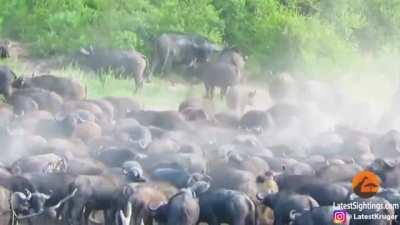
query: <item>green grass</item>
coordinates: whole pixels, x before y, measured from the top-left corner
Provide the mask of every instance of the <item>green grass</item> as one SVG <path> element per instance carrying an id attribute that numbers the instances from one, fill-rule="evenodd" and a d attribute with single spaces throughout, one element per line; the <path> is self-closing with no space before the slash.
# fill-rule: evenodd
<path id="1" fill-rule="evenodd" d="M 101 74 L 105 79 L 101 80 L 98 75 L 91 72 L 84 71 L 72 66 L 68 66 L 60 70 L 55 70 L 50 73 L 57 75 L 71 78 L 77 80 L 87 87 L 88 91 L 88 98 L 100 98 L 108 96 L 131 96 L 139 102 L 145 107 L 149 107 L 159 109 L 176 109 L 181 101 L 190 96 L 203 96 L 203 91 L 202 86 L 198 85 L 191 87 L 187 84 L 181 83 L 177 83 L 173 84 L 169 81 L 154 77 L 150 83 L 144 82 L 144 88 L 135 93 L 134 80 L 130 79 L 117 78 L 111 73 Z"/>
<path id="2" fill-rule="evenodd" d="M 144 88 L 135 93 L 134 90 L 134 79 L 129 79 L 117 78 L 111 73 L 105 73 L 101 75 L 106 79 L 101 80 L 98 75 L 90 71 L 83 70 L 73 65 L 68 65 L 60 69 L 49 70 L 49 73 L 54 75 L 71 78 L 78 81 L 82 84 L 87 87 L 88 93 L 88 97 L 94 99 L 109 96 L 128 96 L 132 97 L 145 107 L 159 109 L 177 109 L 179 103 L 189 96 L 195 96 L 202 97 L 204 94 L 203 85 L 195 85 L 191 87 L 187 84 L 180 82 L 175 82 L 173 83 L 165 79 L 155 78 L 154 77 L 150 83 L 144 83 Z M 30 76 L 33 70 L 32 66 L 15 59 L 0 61 L 0 65 L 8 65 L 19 76 Z"/>
<path id="3" fill-rule="evenodd" d="M 161 110 L 168 109 L 177 109 L 179 103 L 189 96 L 203 97 L 204 93 L 204 89 L 202 85 L 197 85 L 191 86 L 183 81 L 173 82 L 170 80 L 176 80 L 176 77 L 170 77 L 167 79 L 153 78 L 151 83 L 144 83 L 144 88 L 137 93 L 134 93 L 134 83 L 133 79 L 118 79 L 111 73 L 104 74 L 105 82 L 102 82 L 96 74 L 92 72 L 83 70 L 73 65 L 68 65 L 62 68 L 49 71 L 51 74 L 71 78 L 77 80 L 87 87 L 89 98 L 101 98 L 107 96 L 130 96 L 137 100 L 140 104 L 146 108 L 157 109 Z M 376 107 L 382 109 L 386 108 L 390 104 L 392 96 L 397 87 L 398 79 L 394 76 L 387 76 L 384 74 L 378 74 L 374 73 L 374 75 L 358 73 L 356 74 L 338 76 L 336 79 L 329 80 L 345 88 L 352 98 L 365 102 L 371 103 Z M 11 59 L 9 60 L 1 61 L 0 64 L 5 64 L 9 66 L 19 75 L 31 75 L 34 66 L 26 62 Z M 267 100 L 266 89 L 266 80 L 261 80 L 257 81 L 250 81 L 247 85 L 249 89 L 257 89 L 258 101 L 255 103 L 262 108 L 266 105 Z M 217 109 L 222 109 L 225 107 L 223 102 L 217 96 L 215 104 Z"/>

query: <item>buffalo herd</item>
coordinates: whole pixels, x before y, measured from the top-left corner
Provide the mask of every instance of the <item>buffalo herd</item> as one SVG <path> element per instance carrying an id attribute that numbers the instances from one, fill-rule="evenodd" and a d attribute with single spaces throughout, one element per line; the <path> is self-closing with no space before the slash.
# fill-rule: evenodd
<path id="1" fill-rule="evenodd" d="M 134 79 L 136 92 L 142 88 L 144 80 L 149 81 L 154 73 L 159 73 L 162 78 L 166 73 L 174 72 L 183 73 L 187 79 L 193 82 L 203 81 L 206 91 L 206 97 L 213 98 L 215 87 L 221 88 L 221 96 L 225 96 L 228 87 L 237 85 L 243 77 L 243 71 L 245 62 L 245 58 L 237 48 L 224 48 L 207 40 L 207 39 L 197 35 L 181 34 L 163 34 L 154 41 L 152 58 L 150 63 L 144 55 L 134 50 L 115 50 L 96 48 L 92 46 L 88 48 L 81 48 L 80 53 L 76 56 L 76 60 L 80 64 L 98 72 L 111 70 L 118 75 Z"/>
<path id="2" fill-rule="evenodd" d="M 174 65 L 181 64 L 206 85 L 206 97 L 212 98 L 216 87 L 221 88 L 221 96 L 226 96 L 228 110 L 218 111 L 208 106 L 210 99 L 191 97 L 182 100 L 175 110 L 154 110 L 143 107 L 130 97 L 108 97 L 89 100 L 86 87 L 72 79 L 45 74 L 30 77 L 17 75 L 7 66 L 0 67 L 0 93 L 4 100 L 0 105 L 0 224 L 24 224 L 37 225 L 48 224 L 79 225 L 84 224 L 127 225 L 156 224 L 175 225 L 219 224 L 244 225 L 334 225 L 333 213 L 341 203 L 394 205 L 388 208 L 382 207 L 347 210 L 350 214 L 381 215 L 387 219 L 348 219 L 341 224 L 359 225 L 384 225 L 399 224 L 400 202 L 400 133 L 396 128 L 396 101 L 383 119 L 377 119 L 366 104 L 361 103 L 339 87 L 319 81 L 294 79 L 290 74 L 279 74 L 269 81 L 269 94 L 273 102 L 267 109 L 261 109 L 252 100 L 256 92 L 242 93 L 237 84 L 242 80 L 245 59 L 237 49 L 222 49 L 199 37 L 189 37 L 182 35 L 162 35 L 156 42 L 152 66 L 147 70 L 147 60 L 142 54 L 131 51 L 110 51 L 91 49 L 81 49 L 84 59 L 94 70 L 119 69 L 121 75 L 135 74 L 136 87 L 140 88 L 145 78 L 155 72 L 166 73 Z M 353 194 L 352 178 L 364 169 L 374 172 L 380 179 L 380 190 L 375 196 L 365 199 Z M 246 105 L 252 105 L 252 109 L 246 109 Z"/>

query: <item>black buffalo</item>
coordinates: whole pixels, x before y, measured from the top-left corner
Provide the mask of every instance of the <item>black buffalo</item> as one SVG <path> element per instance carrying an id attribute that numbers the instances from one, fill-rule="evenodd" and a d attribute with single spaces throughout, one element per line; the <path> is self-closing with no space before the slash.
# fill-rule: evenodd
<path id="1" fill-rule="evenodd" d="M 205 87 L 206 93 L 207 98 L 213 99 L 215 87 L 219 87 L 221 90 L 220 95 L 222 99 L 225 95 L 229 87 L 239 84 L 241 78 L 240 73 L 235 66 L 227 63 L 221 62 L 210 62 L 208 63 L 203 63 L 193 68 L 192 67 L 192 71 L 193 75 L 203 82 Z"/>
<path id="2" fill-rule="evenodd" d="M 9 97 L 12 93 L 12 84 L 16 78 L 16 76 L 15 74 L 9 67 L 5 66 L 1 66 L 0 69 L 0 94 L 4 95 L 5 98 Z"/>
<path id="3" fill-rule="evenodd" d="M 97 72 L 105 71 L 110 70 L 125 77 L 133 77 L 135 81 L 135 87 L 136 91 L 143 87 L 143 78 L 144 78 L 147 65 L 147 61 L 144 55 L 136 51 L 132 50 L 127 51 L 121 50 L 117 50 L 95 49 L 91 47 L 89 50 L 81 48 L 81 52 L 84 57 L 84 61 L 89 67 Z"/>
<path id="4" fill-rule="evenodd" d="M 210 42 L 206 39 L 202 37 L 197 35 L 183 34 L 163 34 L 155 40 L 153 50 L 153 55 L 151 69 L 151 75 L 156 71 L 158 71 L 163 75 L 171 70 L 174 65 L 190 65 L 196 62 L 202 62 L 209 61 L 213 54 L 221 50 L 220 47 Z"/>
<path id="5" fill-rule="evenodd" d="M 328 206 L 333 205 L 334 202 L 338 203 L 339 202 L 345 202 L 347 201 L 350 194 L 349 190 L 344 186 L 340 184 L 336 183 L 334 183 L 327 185 L 326 182 L 312 182 L 314 183 L 309 183 L 304 185 L 297 190 L 298 193 L 307 194 L 314 198 L 322 206 Z"/>
<path id="6" fill-rule="evenodd" d="M 206 192 L 200 195 L 200 222 L 205 222 L 210 225 L 216 225 L 224 223 L 230 224 L 241 225 L 256 225 L 258 218 L 256 206 L 254 202 L 245 194 L 238 191 L 223 189 L 218 190 Z"/>
<path id="7" fill-rule="evenodd" d="M 316 207 L 320 207 L 317 201 L 308 195 L 304 195 L 296 194 L 283 191 L 285 192 L 281 192 L 270 194 L 257 194 L 257 199 L 262 202 L 262 204 L 273 209 L 274 213 L 275 220 L 274 221 L 274 225 L 287 225 L 290 221 L 290 213 L 294 210 L 297 212 L 303 212 L 306 210 L 310 210 Z"/>
<path id="8" fill-rule="evenodd" d="M 242 129 L 258 133 L 262 133 L 273 125 L 273 122 L 271 116 L 268 112 L 259 110 L 251 110 L 247 112 L 241 117 L 241 118 L 239 122 L 239 127 Z"/>
<path id="9" fill-rule="evenodd" d="M 23 88 L 31 87 L 40 88 L 50 91 L 52 91 L 58 94 L 64 98 L 70 100 L 80 100 L 86 98 L 87 91 L 85 87 L 84 87 L 79 83 L 73 80 L 67 78 L 54 76 L 55 75 L 42 75 L 38 76 L 35 76 L 31 78 L 19 77 L 14 83 L 14 87 Z"/>
<path id="10" fill-rule="evenodd" d="M 16 113 L 20 112 L 25 113 L 24 109 L 33 110 L 37 107 L 41 110 L 43 110 L 54 113 L 59 112 L 63 103 L 63 98 L 54 92 L 39 88 L 25 88 L 21 89 L 14 90 L 12 94 L 7 100 L 8 103 L 13 106 Z"/>

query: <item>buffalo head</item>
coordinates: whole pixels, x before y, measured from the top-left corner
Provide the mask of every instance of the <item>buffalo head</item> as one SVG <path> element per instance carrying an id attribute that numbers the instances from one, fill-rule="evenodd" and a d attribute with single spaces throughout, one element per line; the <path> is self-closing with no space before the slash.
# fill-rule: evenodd
<path id="1" fill-rule="evenodd" d="M 196 183 L 203 181 L 207 182 L 211 182 L 212 180 L 212 178 L 203 171 L 200 173 L 195 173 L 191 174 L 188 180 L 187 179 L 186 187 L 188 187 L 196 185 Z"/>
<path id="2" fill-rule="evenodd" d="M 128 179 L 129 180 L 133 182 L 146 182 L 146 179 L 143 174 L 143 170 L 141 166 L 138 162 L 134 161 L 128 161 L 122 164 L 122 171 L 123 173 Z"/>
<path id="3" fill-rule="evenodd" d="M 127 201 L 126 211 L 126 215 L 124 211 L 124 210 L 120 209 L 118 217 L 119 216 L 121 223 L 121 225 L 130 225 L 130 223 L 132 215 L 132 203 L 129 201 Z M 116 219 L 116 224 L 120 224 L 118 222 L 118 219 Z"/>
<path id="4" fill-rule="evenodd" d="M 276 193 L 271 192 L 273 191 L 269 191 L 267 192 L 261 193 L 257 193 L 256 197 L 258 201 L 259 201 L 266 206 L 269 207 L 273 208 L 273 206 L 277 197 L 278 194 Z"/>

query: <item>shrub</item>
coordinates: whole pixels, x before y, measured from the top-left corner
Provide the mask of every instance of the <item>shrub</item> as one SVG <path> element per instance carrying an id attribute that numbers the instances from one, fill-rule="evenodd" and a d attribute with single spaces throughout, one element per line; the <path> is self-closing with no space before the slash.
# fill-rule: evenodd
<path id="1" fill-rule="evenodd" d="M 184 32 L 200 34 L 215 42 L 240 48 L 249 58 L 254 74 L 263 75 L 265 71 L 277 72 L 282 71 L 295 71 L 301 73 L 321 74 L 325 70 L 333 71 L 344 68 L 350 60 L 359 61 L 364 52 L 380 55 L 384 52 L 391 54 L 400 49 L 400 2 L 396 0 L 290 0 L 148 0 L 34 0 L 0 0 L 0 36 L 16 39 L 28 43 L 35 55 L 49 55 L 75 52 L 81 47 L 91 44 L 106 48 L 136 49 L 150 56 L 153 39 L 164 32 Z"/>

